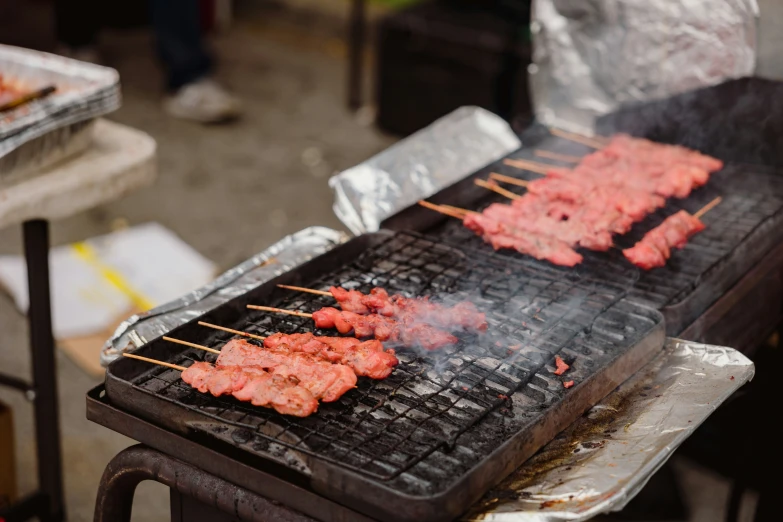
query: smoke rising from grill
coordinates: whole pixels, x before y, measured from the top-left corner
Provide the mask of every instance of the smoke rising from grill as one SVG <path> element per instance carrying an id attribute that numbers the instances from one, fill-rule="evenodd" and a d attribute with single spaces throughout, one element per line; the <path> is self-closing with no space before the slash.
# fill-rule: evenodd
<path id="1" fill-rule="evenodd" d="M 742 78 L 678 95 L 664 100 L 623 107 L 617 112 L 599 119 L 596 128 L 598 133 L 608 135 L 617 132 L 623 132 L 661 142 L 681 144 L 729 162 L 777 166 L 783 166 L 783 84 L 758 78 Z"/>

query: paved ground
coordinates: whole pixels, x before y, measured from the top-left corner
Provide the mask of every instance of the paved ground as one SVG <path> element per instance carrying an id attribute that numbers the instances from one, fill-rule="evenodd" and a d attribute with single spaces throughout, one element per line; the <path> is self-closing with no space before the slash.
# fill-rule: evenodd
<path id="1" fill-rule="evenodd" d="M 178 233 L 187 242 L 225 269 L 291 232 L 313 224 L 340 227 L 331 210 L 332 197 L 325 180 L 334 172 L 359 162 L 394 142 L 344 110 L 344 48 L 334 28 L 295 23 L 297 19 L 247 12 L 235 29 L 215 41 L 221 65 L 219 77 L 231 85 L 246 103 L 246 118 L 232 126 L 202 127 L 169 119 L 159 111 L 161 77 L 150 50 L 149 36 L 143 30 L 110 35 L 103 42 L 107 62 L 121 71 L 125 103 L 112 119 L 146 130 L 158 140 L 160 155 L 160 178 L 157 185 L 121 201 L 54 224 L 53 243 L 57 245 L 108 232 L 117 218 L 133 224 L 156 220 Z M 101 472 L 112 456 L 133 442 L 84 420 L 84 392 L 97 383 L 61 354 L 58 358 L 67 501 L 71 522 L 91 521 L 95 493 Z M 685 462 L 679 462 L 676 469 L 686 488 L 694 522 L 719 521 L 728 489 L 727 482 Z M 25 322 L 8 298 L 0 295 L 0 369 L 18 375 L 29 375 Z M 12 404 L 16 417 L 19 481 L 23 492 L 35 487 L 31 412 L 23 397 L 0 389 L 0 400 Z M 168 497 L 165 489 L 145 482 L 137 491 L 134 521 L 167 521 Z M 19 230 L 0 230 L 0 254 L 19 252 Z"/>

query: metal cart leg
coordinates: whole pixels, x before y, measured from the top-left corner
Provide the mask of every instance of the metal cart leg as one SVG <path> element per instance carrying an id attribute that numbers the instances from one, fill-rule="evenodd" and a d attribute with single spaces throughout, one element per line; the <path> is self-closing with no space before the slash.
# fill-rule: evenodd
<path id="1" fill-rule="evenodd" d="M 60 432 L 55 357 L 55 348 L 52 330 L 50 301 L 49 248 L 48 222 L 44 220 L 34 220 L 23 223 L 24 246 L 28 277 L 29 307 L 28 317 L 30 334 L 33 376 L 33 387 L 35 391 L 34 408 L 38 466 L 39 489 L 50 498 L 50 515 L 45 521 L 59 522 L 65 519 L 63 495 Z"/>
<path id="2" fill-rule="evenodd" d="M 349 22 L 348 51 L 348 105 L 350 109 L 355 110 L 359 109 L 362 105 L 362 91 L 364 50 L 366 27 L 366 0 L 352 0 Z"/>
<path id="3" fill-rule="evenodd" d="M 172 496 L 172 521 L 181 522 L 185 513 L 192 515 L 186 520 L 221 520 L 217 518 L 201 517 L 193 518 L 192 513 L 199 505 L 206 506 L 202 515 L 221 513 L 231 515 L 230 520 L 258 522 L 276 521 L 285 522 L 316 522 L 311 518 L 307 517 L 280 504 L 271 501 L 207 473 L 197 468 L 142 445 L 136 445 L 117 454 L 107 466 L 100 483 L 95 507 L 94 522 L 129 522 L 135 489 L 142 480 L 152 480 L 165 485 L 175 492 Z"/>

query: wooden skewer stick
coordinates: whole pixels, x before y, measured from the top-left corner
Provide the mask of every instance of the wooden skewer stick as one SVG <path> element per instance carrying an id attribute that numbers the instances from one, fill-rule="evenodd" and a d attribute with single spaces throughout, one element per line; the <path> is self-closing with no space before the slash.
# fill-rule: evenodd
<path id="1" fill-rule="evenodd" d="M 265 340 L 265 337 L 260 336 L 241 331 L 236 330 L 229 328 L 204 322 L 199 321 L 198 324 L 202 326 L 219 330 L 238 335 L 255 339 L 262 341 Z"/>
<path id="2" fill-rule="evenodd" d="M 449 205 L 441 205 L 442 208 L 463 214 L 463 215 L 472 214 L 479 214 L 480 212 L 453 206 Z"/>
<path id="3" fill-rule="evenodd" d="M 171 368 L 176 370 L 183 371 L 187 369 L 186 367 L 173 364 L 145 357 L 126 353 L 121 354 L 125 357 L 136 359 L 155 364 Z"/>
<path id="4" fill-rule="evenodd" d="M 476 179 L 475 184 L 479 186 L 493 191 L 507 198 L 514 200 L 520 199 L 523 196 L 521 196 L 501 187 L 494 183 L 488 182 L 484 180 L 480 179 Z"/>
<path id="5" fill-rule="evenodd" d="M 308 318 L 312 318 L 312 314 L 308 313 L 301 312 L 283 309 L 271 307 L 255 305 L 247 305 L 247 308 L 255 310 L 265 311 L 286 314 L 301 317 Z"/>
<path id="6" fill-rule="evenodd" d="M 538 149 L 534 151 L 534 155 L 539 157 L 551 159 L 559 161 L 574 163 L 578 163 L 582 158 L 578 156 L 575 156 L 557 153 L 545 150 Z"/>
<path id="7" fill-rule="evenodd" d="M 459 214 L 458 212 L 452 209 L 448 209 L 431 203 L 426 201 L 420 200 L 422 201 L 417 202 L 422 206 L 429 209 L 446 215 L 452 217 L 462 220 L 464 216 Z"/>
<path id="8" fill-rule="evenodd" d="M 496 173 L 490 173 L 490 179 L 497 181 L 501 181 L 507 183 L 523 187 L 527 187 L 529 183 L 528 181 L 515 178 Z"/>
<path id="9" fill-rule="evenodd" d="M 722 201 L 722 197 L 717 197 L 694 214 L 694 217 L 700 218 L 709 211 L 716 206 Z"/>
<path id="10" fill-rule="evenodd" d="M 534 162 L 518 159 L 505 159 L 504 164 L 517 168 L 524 170 L 527 170 L 541 174 L 546 174 L 554 167 L 550 165 L 548 166 Z"/>
<path id="11" fill-rule="evenodd" d="M 163 339 L 167 341 L 183 345 L 202 350 L 217 354 L 221 353 L 220 351 L 201 345 L 177 339 L 164 336 Z"/>
<path id="12" fill-rule="evenodd" d="M 606 138 L 601 136 L 595 136 L 591 137 L 554 128 L 550 128 L 549 130 L 552 135 L 573 141 L 593 148 L 600 149 L 607 145 L 608 142 Z"/>
<path id="13" fill-rule="evenodd" d="M 333 296 L 330 292 L 326 291 L 316 290 L 302 287 L 286 285 L 278 284 L 277 286 L 280 288 L 309 293 L 317 295 L 328 296 Z"/>
<path id="14" fill-rule="evenodd" d="M 51 85 L 25 94 L 0 106 L 0 113 L 10 110 L 35 100 L 43 98 L 55 92 L 57 88 L 53 85 Z"/>

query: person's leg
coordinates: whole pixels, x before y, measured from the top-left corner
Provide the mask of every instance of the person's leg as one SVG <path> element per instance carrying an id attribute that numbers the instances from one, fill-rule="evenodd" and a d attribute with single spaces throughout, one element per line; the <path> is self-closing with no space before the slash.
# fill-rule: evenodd
<path id="1" fill-rule="evenodd" d="M 71 52 L 94 48 L 97 44 L 97 39 L 100 26 L 100 17 L 99 12 L 100 2 L 96 0 L 54 0 L 55 27 L 57 42 Z"/>
<path id="2" fill-rule="evenodd" d="M 211 72 L 212 62 L 204 44 L 201 32 L 199 4 L 199 0 L 151 0 L 151 15 L 157 43 L 158 53 L 167 73 L 167 86 L 171 91 L 175 91 L 186 85 L 208 76 Z"/>
<path id="3" fill-rule="evenodd" d="M 209 78 L 212 68 L 212 61 L 207 51 L 201 31 L 199 5 L 199 0 L 151 0 L 153 25 L 155 30 L 159 55 L 166 70 L 168 88 L 172 94 L 166 101 L 164 107 L 172 116 L 202 122 L 218 122 L 232 119 L 238 116 L 240 111 L 238 100 Z"/>

